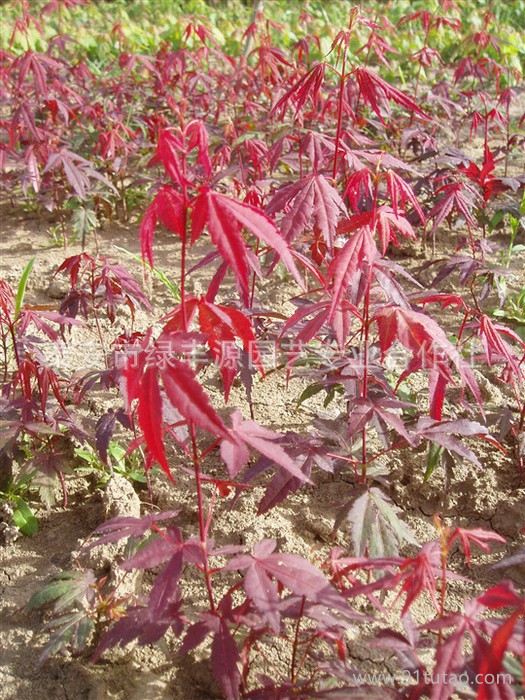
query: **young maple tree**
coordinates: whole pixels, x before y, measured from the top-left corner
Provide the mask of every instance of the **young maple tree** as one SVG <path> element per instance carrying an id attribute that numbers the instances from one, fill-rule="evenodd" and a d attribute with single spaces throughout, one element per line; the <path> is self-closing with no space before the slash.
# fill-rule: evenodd
<path id="1" fill-rule="evenodd" d="M 525 345 L 518 331 L 493 319 L 487 301 L 505 286 L 501 270 L 492 264 L 491 220 L 502 200 L 523 188 L 523 178 L 508 176 L 513 94 L 502 41 L 492 32 L 493 14 L 485 12 L 482 29 L 459 41 L 466 10 L 448 2 L 404 14 L 351 7 L 346 24 L 333 32 L 325 56 L 318 17 L 302 12 L 307 33 L 288 51 L 282 25 L 258 13 L 245 34 L 250 48 L 230 56 L 205 18 L 192 18 L 147 55 L 121 23 L 112 24 L 110 57 L 101 69 L 61 34 L 32 48 L 30 31 L 44 32 L 40 19 L 80 10 L 77 0 L 47 3 L 38 18 L 23 0 L 8 50 L 0 55 L 9 115 L 2 122 L 1 164 L 9 186 L 58 213 L 66 243 L 69 206 L 85 234 L 118 214 L 128 221 L 148 190 L 149 202 L 141 214 L 140 245 L 145 267 L 155 272 L 158 239 L 176 242 L 180 300 L 157 322 L 135 326 L 136 308 L 152 312 L 152 304 L 123 265 L 83 252 L 68 257 L 56 271 L 69 277 L 69 288 L 58 311 L 31 309 L 2 281 L 0 303 L 7 441 L 1 456 L 15 461 L 22 438 L 40 442 L 51 470 L 65 434 L 88 441 L 71 417 L 65 386 L 80 401 L 98 384 L 119 389 L 124 404 L 98 417 L 93 443 L 107 466 L 111 438 L 120 427 L 131 431 L 127 453 L 141 454 L 150 490 L 157 465 L 173 492 L 174 506 L 168 512 L 115 518 L 99 526 L 87 548 L 127 541 L 119 576 L 151 569 L 151 587 L 124 601 L 107 576 L 80 569 L 54 580 L 29 607 L 52 606 L 56 624 L 44 659 L 68 640 L 79 647 L 93 643 L 95 660 L 113 645 L 153 644 L 171 631 L 183 655 L 205 647 L 219 690 L 225 698 L 502 698 L 517 698 L 524 646 L 524 597 L 510 581 L 479 582 L 476 596 L 459 607 L 451 590 L 461 580 L 455 549 L 464 551 L 463 574 L 475 563 L 471 549 L 489 550 L 505 541 L 496 532 L 435 522 L 439 537 L 420 544 L 396 500 L 394 456 L 420 466 L 420 481 L 433 480 L 441 467 L 450 479 L 459 460 L 486 469 L 476 445 L 523 454 Z M 234 508 L 252 508 L 260 520 L 297 494 L 315 499 L 317 481 L 335 481 L 339 499 L 328 510 L 341 545 L 300 557 L 269 536 L 226 535 Z M 96 329 L 106 363 L 71 386 L 47 365 L 34 333 L 56 340 L 63 329 L 80 323 L 78 316 Z M 256 383 L 281 370 L 290 396 L 299 379 L 302 433 L 263 425 L 254 396 Z M 501 369 L 498 380 L 518 408 L 494 434 L 472 357 L 488 370 Z M 375 685 L 351 653 L 356 635 L 388 653 L 399 675 Z M 476 159 L 445 143 L 448 128 L 459 135 L 483 129 L 483 153 Z M 427 262 L 419 272 L 401 260 L 430 236 L 446 257 Z M 132 324 L 111 345 L 104 340 L 104 323 L 114 324 L 119 306 L 128 307 Z M 196 516 L 188 523 L 176 502 L 182 489 Z M 272 343 L 279 366 L 266 367 L 263 343 Z M 236 404 L 238 380 L 245 385 L 247 418 Z M 521 549 L 494 569 L 522 563 Z M 457 274 L 460 289 L 440 289 Z M 267 308 L 276 289 L 285 301 Z M 218 380 L 223 392 L 208 389 L 210 376 Z M 423 283 L 428 270 L 436 271 L 428 290 Z M 331 417 L 317 415 L 320 397 Z M 456 228 L 466 231 L 467 241 L 457 241 Z"/>

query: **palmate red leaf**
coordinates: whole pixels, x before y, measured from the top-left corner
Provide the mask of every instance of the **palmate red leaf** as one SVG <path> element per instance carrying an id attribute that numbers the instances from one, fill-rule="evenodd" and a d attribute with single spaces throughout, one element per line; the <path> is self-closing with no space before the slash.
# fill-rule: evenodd
<path id="1" fill-rule="evenodd" d="M 221 255 L 233 271 L 239 286 L 241 295 L 246 305 L 248 301 L 249 265 L 247 248 L 242 233 L 243 227 L 276 252 L 301 287 L 304 287 L 303 282 L 295 264 L 291 250 L 276 228 L 274 223 L 260 210 L 248 204 L 236 201 L 224 195 L 214 192 L 209 187 L 202 187 L 199 194 L 193 202 L 192 237 L 192 244 L 198 239 L 206 224 L 212 240 L 217 247 Z"/>
<path id="2" fill-rule="evenodd" d="M 241 677 L 239 666 L 241 660 L 237 645 L 230 631 L 227 623 L 224 619 L 220 619 L 218 628 L 213 637 L 210 660 L 212 671 L 215 677 L 219 682 L 227 700 L 236 700 L 240 697 L 239 692 Z"/>
<path id="3" fill-rule="evenodd" d="M 184 332 L 183 313 L 182 305 L 176 305 L 174 309 L 165 316 L 164 316 L 162 320 L 167 322 L 162 331 L 162 336 L 166 336 L 168 334 Z M 184 309 L 186 313 L 187 325 L 190 326 L 198 309 L 199 301 L 196 297 L 187 296 Z"/>
<path id="4" fill-rule="evenodd" d="M 21 88 L 30 72 L 33 76 L 36 93 L 40 98 L 48 95 L 51 85 L 51 81 L 48 72 L 51 73 L 51 69 L 57 69 L 61 67 L 61 64 L 50 57 L 28 50 L 22 55 L 15 59 L 12 65 L 12 72 L 18 70 L 18 86 Z"/>
<path id="5" fill-rule="evenodd" d="M 226 619 L 216 614 L 202 613 L 200 621 L 190 626 L 187 631 L 178 654 L 184 655 L 204 641 L 209 634 L 213 635 L 210 661 L 213 675 L 220 684 L 226 700 L 231 700 L 239 697 L 239 689 L 241 678 L 238 666 L 241 660 L 235 641 L 229 629 Z"/>
<path id="6" fill-rule="evenodd" d="M 91 286 L 93 297 L 98 298 L 102 297 L 102 301 L 97 304 L 97 308 L 105 307 L 108 318 L 114 324 L 117 305 L 127 304 L 133 320 L 136 307 L 140 305 L 151 312 L 152 308 L 147 298 L 138 284 L 126 268 L 119 264 L 111 263 L 102 258 L 99 262 L 100 266 L 96 274 L 83 288 Z"/>
<path id="7" fill-rule="evenodd" d="M 331 610 L 349 614 L 350 610 L 347 602 L 329 582 L 319 569 L 301 557 L 294 554 L 285 553 L 283 554 L 272 554 L 265 558 L 262 564 L 267 573 L 273 576 L 284 586 L 297 595 L 306 597 L 309 601 L 327 606 Z"/>
<path id="8" fill-rule="evenodd" d="M 294 457 L 304 474 L 309 479 L 314 462 L 321 470 L 333 473 L 332 459 L 326 456 L 320 444 L 314 439 L 306 439 L 301 435 L 287 433 L 285 437 L 289 454 Z M 303 486 L 304 482 L 291 475 L 287 470 L 281 468 L 277 470 L 265 489 L 264 495 L 259 504 L 257 512 L 260 515 L 266 513 L 292 493 L 296 491 Z M 243 481 L 245 486 L 260 477 L 262 473 L 273 468 L 274 462 L 269 458 L 262 456 L 243 474 Z"/>
<path id="9" fill-rule="evenodd" d="M 93 531 L 92 536 L 97 535 L 103 535 L 85 548 L 88 549 L 108 543 L 114 543 L 130 537 L 137 539 L 141 538 L 155 523 L 176 517 L 180 511 L 175 510 L 158 513 L 148 514 L 140 518 L 129 516 L 121 516 L 110 519 L 98 527 Z"/>
<path id="10" fill-rule="evenodd" d="M 339 227 L 339 232 L 345 233 L 354 231 L 364 226 L 368 226 L 373 232 L 377 231 L 381 242 L 382 253 L 384 256 L 390 241 L 396 246 L 400 246 L 395 232 L 396 230 L 405 237 L 414 240 L 416 239 L 416 235 L 411 225 L 405 217 L 395 213 L 391 207 L 384 205 L 375 208 L 373 211 L 354 215 L 349 219 L 342 222 Z"/>
<path id="11" fill-rule="evenodd" d="M 361 211 L 361 203 L 363 199 L 372 198 L 372 189 L 374 181 L 374 172 L 366 166 L 361 165 L 360 161 L 354 157 L 357 162 L 354 165 L 355 171 L 349 175 L 343 195 L 343 199 L 348 198 L 353 212 L 357 214 Z"/>
<path id="12" fill-rule="evenodd" d="M 423 592 L 427 591 L 437 612 L 441 609 L 437 599 L 438 583 L 443 576 L 443 572 L 441 556 L 441 544 L 438 539 L 424 544 L 416 556 L 402 559 L 398 557 L 380 558 L 368 558 L 356 568 L 360 568 L 364 570 L 387 568 L 388 573 L 372 583 L 357 585 L 348 590 L 348 595 L 353 596 L 372 593 L 379 590 L 387 591 L 399 588 L 396 597 L 389 605 L 394 606 L 399 598 L 405 593 L 405 598 L 401 616 L 405 617 L 413 604 Z M 467 579 L 447 569 L 445 573 L 447 578 L 464 581 Z M 398 573 L 390 573 L 392 566 L 400 567 Z M 441 623 L 442 618 L 435 622 Z M 442 625 L 450 626 L 450 623 Z M 430 622 L 429 627 L 434 625 Z"/>
<path id="13" fill-rule="evenodd" d="M 368 104 L 380 119 L 383 123 L 383 120 L 379 106 L 379 100 L 391 99 L 406 109 L 411 113 L 415 113 L 422 117 L 429 118 L 414 101 L 402 92 L 398 90 L 374 73 L 365 68 L 357 68 L 352 73 L 358 83 L 364 102 Z"/>
<path id="14" fill-rule="evenodd" d="M 17 330 L 20 334 L 25 333 L 29 325 L 33 324 L 36 329 L 45 335 L 54 342 L 59 339 L 59 333 L 47 323 L 44 321 L 50 321 L 57 324 L 61 327 L 77 325 L 78 326 L 84 326 L 83 322 L 74 318 L 65 316 L 56 312 L 48 312 L 41 310 L 34 310 L 26 307 L 21 310 L 18 319 L 18 326 Z"/>
<path id="15" fill-rule="evenodd" d="M 142 256 L 153 268 L 153 238 L 158 220 L 169 230 L 175 233 L 184 241 L 186 236 L 184 213 L 184 202 L 181 196 L 176 190 L 169 186 L 163 186 L 147 208 L 141 222 L 140 229 L 140 239 Z"/>
<path id="16" fill-rule="evenodd" d="M 109 189 L 117 195 L 117 190 L 106 177 L 93 168 L 91 162 L 66 148 L 62 148 L 60 151 L 51 153 L 45 166 L 42 172 L 44 174 L 49 171 L 53 171 L 61 165 L 64 170 L 66 178 L 74 191 L 81 199 L 85 200 L 91 191 L 90 179 L 94 179 L 103 183 Z"/>
<path id="17" fill-rule="evenodd" d="M 427 216 L 434 219 L 432 233 L 435 233 L 442 221 L 444 220 L 455 210 L 463 215 L 468 226 L 476 228 L 476 222 L 473 216 L 472 212 L 475 206 L 473 198 L 477 196 L 473 189 L 460 182 L 455 182 L 442 186 L 435 195 L 442 194 L 444 195 Z M 472 199 L 468 198 L 470 193 Z"/>
<path id="18" fill-rule="evenodd" d="M 505 538 L 494 532 L 484 530 L 480 528 L 466 529 L 456 527 L 449 537 L 449 545 L 458 538 L 465 554 L 466 561 L 470 566 L 471 558 L 471 543 L 475 544 L 486 552 L 490 552 L 490 546 L 486 543 L 490 541 L 495 541 L 503 543 L 506 542 Z"/>
<path id="19" fill-rule="evenodd" d="M 187 150 L 190 151 L 197 147 L 197 160 L 201 165 L 207 178 L 211 177 L 212 171 L 211 162 L 209 156 L 209 143 L 208 134 L 204 122 L 200 118 L 189 122 L 186 127 L 184 133 L 188 140 Z"/>
<path id="20" fill-rule="evenodd" d="M 356 556 L 361 556 L 367 554 L 371 557 L 397 556 L 399 546 L 405 541 L 414 544 L 418 544 L 409 527 L 399 519 L 397 514 L 398 510 L 382 492 L 379 488 L 372 487 L 347 504 L 342 510 L 336 521 L 339 525 L 345 517 L 352 524 L 352 538 Z"/>
<path id="21" fill-rule="evenodd" d="M 161 372 L 162 380 L 167 397 L 170 402 L 188 421 L 218 437 L 228 441 L 232 441 L 232 436 L 211 404 L 190 366 L 178 359 L 171 358 Z"/>
<path id="22" fill-rule="evenodd" d="M 291 209 L 284 216 L 281 223 L 282 234 L 286 240 L 290 242 L 301 235 L 309 227 L 313 227 L 314 223 L 321 232 L 328 248 L 331 252 L 339 218 L 346 213 L 345 204 L 337 191 L 322 174 L 314 172 L 298 181 L 280 188 L 274 195 L 266 210 L 269 215 L 282 210 L 291 204 Z"/>
<path id="23" fill-rule="evenodd" d="M 442 566 L 440 546 L 440 542 L 434 541 L 425 544 L 415 558 L 406 558 L 400 568 L 400 577 L 404 581 L 398 594 L 407 593 L 401 615 L 405 615 L 413 603 L 421 594 L 426 589 L 437 612 L 440 608 L 436 598 L 437 580 L 442 576 Z"/>
<path id="24" fill-rule="evenodd" d="M 206 298 L 187 297 L 185 305 L 187 324 L 190 325 L 196 315 L 203 342 L 207 344 L 213 358 L 220 368 L 224 384 L 225 399 L 227 402 L 234 377 L 239 373 L 239 364 L 235 344 L 236 338 L 240 339 L 253 367 L 257 368 L 264 377 L 264 366 L 256 342 L 256 337 L 249 318 L 243 312 L 226 306 L 213 304 Z M 181 335 L 183 327 L 182 307 L 179 305 L 166 317 L 167 321 L 159 340 L 168 343 L 176 337 L 186 340 Z M 188 350 L 192 346 L 188 342 Z"/>
<path id="25" fill-rule="evenodd" d="M 249 458 L 249 448 L 254 449 L 284 469 L 302 482 L 311 483 L 302 471 L 299 464 L 287 454 L 277 442 L 282 436 L 267 429 L 252 420 L 244 421 L 240 412 L 237 410 L 232 413 L 232 427 L 227 439 L 222 441 L 220 451 L 232 479 L 246 464 Z"/>
<path id="26" fill-rule="evenodd" d="M 520 336 L 512 330 L 504 325 L 495 323 L 489 318 L 483 314 L 479 316 L 478 327 L 478 334 L 481 340 L 487 361 L 490 367 L 495 362 L 504 362 L 513 377 L 518 381 L 524 378 L 524 372 L 522 366 L 525 356 L 525 343 Z M 504 335 L 513 340 L 521 348 L 522 354 L 521 360 L 519 359 L 514 348 L 504 339 Z"/>
<path id="27" fill-rule="evenodd" d="M 301 487 L 303 483 L 284 469 L 276 473 L 266 488 L 265 493 L 258 506 L 257 514 L 261 515 L 271 510 L 279 503 L 285 500 L 287 496 L 296 491 Z M 311 465 L 312 459 L 307 457 L 304 461 L 301 467 L 304 472 L 305 477 L 309 478 L 311 473 Z"/>
<path id="28" fill-rule="evenodd" d="M 322 329 L 328 318 L 328 314 L 330 301 L 315 303 L 308 303 L 298 309 L 285 323 L 279 337 L 280 342 L 288 330 L 301 323 L 301 328 L 295 336 L 293 344 L 288 353 L 288 364 L 291 366 L 300 355 L 302 348 Z M 316 314 L 313 318 L 306 322 L 305 319 L 312 314 Z"/>
<path id="29" fill-rule="evenodd" d="M 476 660 L 483 659 L 489 652 L 489 643 L 482 633 L 479 616 L 483 608 L 477 599 L 464 601 L 464 612 L 455 612 L 442 615 L 423 625 L 419 629 L 438 631 L 442 634 L 445 629 L 453 628 L 452 633 L 437 646 L 435 657 L 435 665 L 433 671 L 433 681 L 430 691 L 430 700 L 447 700 L 457 689 L 455 684 L 450 681 L 453 673 L 457 676 L 466 671 L 466 661 L 464 657 L 466 636 L 470 637 L 470 643 L 474 652 L 474 665 Z M 504 696 L 499 699 L 510 700 L 512 696 Z M 447 579 L 452 575 L 448 571 Z"/>
<path id="30" fill-rule="evenodd" d="M 162 469 L 171 480 L 173 479 L 166 456 L 162 434 L 162 402 L 158 380 L 157 369 L 151 366 L 146 368 L 141 378 L 139 399 L 137 412 L 139 424 L 148 448 L 151 454 L 160 465 Z"/>
<path id="31" fill-rule="evenodd" d="M 287 358 L 288 372 L 300 356 L 308 342 L 318 334 L 329 321 L 333 329 L 339 347 L 343 348 L 350 332 L 353 317 L 357 318 L 362 322 L 362 316 L 356 306 L 348 301 L 342 300 L 330 318 L 331 303 L 329 300 L 313 304 L 309 304 L 299 308 L 285 324 L 279 337 L 280 341 L 288 330 L 297 324 L 301 324 L 301 328 L 296 334 L 291 345 L 287 347 Z M 314 317 L 306 322 L 305 318 L 315 313 Z"/>
<path id="32" fill-rule="evenodd" d="M 474 437 L 486 440 L 497 446 L 499 445 L 490 435 L 486 427 L 477 422 L 463 419 L 448 421 L 433 420 L 432 418 L 422 416 L 418 420 L 416 425 L 413 430 L 414 439 L 425 439 L 444 448 L 448 451 L 456 454 L 472 463 L 480 468 L 482 466 L 474 452 L 461 442 L 457 436 L 462 437 Z"/>
<path id="33" fill-rule="evenodd" d="M 329 316 L 329 321 L 333 320 L 336 312 L 340 306 L 344 295 L 349 286 L 355 282 L 357 277 L 365 276 L 364 282 L 359 285 L 362 292 L 357 299 L 351 299 L 356 306 L 360 301 L 371 279 L 373 265 L 379 253 L 373 239 L 371 229 L 367 226 L 363 226 L 356 232 L 334 258 L 329 266 L 326 277 L 327 281 L 334 280 L 330 290 L 332 301 Z"/>
<path id="34" fill-rule="evenodd" d="M 169 560 L 174 565 L 178 575 L 174 577 L 174 584 L 181 575 L 183 561 L 200 564 L 202 560 L 202 550 L 200 542 L 194 539 L 184 540 L 181 530 L 176 527 L 170 526 L 159 536 L 149 541 L 132 556 L 121 563 L 121 568 L 127 571 L 139 569 L 151 569 Z M 175 561 L 179 561 L 180 567 Z"/>
<path id="35" fill-rule="evenodd" d="M 295 107 L 294 119 L 310 97 L 315 106 L 318 94 L 324 79 L 326 65 L 325 61 L 317 64 L 285 93 L 274 106 L 271 111 L 272 115 L 280 110 L 279 118 L 283 119 L 286 110 L 290 103 Z"/>
<path id="36" fill-rule="evenodd" d="M 155 205 L 157 215 L 161 223 L 167 228 L 178 235 L 184 241 L 186 234 L 183 212 L 184 202 L 182 196 L 173 188 L 169 186 L 162 186 L 151 204 Z"/>
<path id="37" fill-rule="evenodd" d="M 224 385 L 225 401 L 228 401 L 230 391 L 234 378 L 238 371 L 238 363 L 227 356 L 228 344 L 233 344 L 236 337 L 241 339 L 243 346 L 254 366 L 264 375 L 264 370 L 261 357 L 256 345 L 256 338 L 248 317 L 238 310 L 227 307 L 209 303 L 204 298 L 199 301 L 198 314 L 200 330 L 208 336 L 207 342 L 213 357 L 218 363 L 222 374 Z"/>
<path id="38" fill-rule="evenodd" d="M 413 404 L 388 397 L 378 398 L 370 398 L 358 397 L 348 402 L 348 411 L 349 419 L 347 427 L 347 433 L 349 437 L 353 437 L 370 423 L 373 419 L 378 420 L 394 430 L 411 445 L 413 440 L 406 427 L 401 417 L 396 412 L 403 408 L 413 408 Z"/>
<path id="39" fill-rule="evenodd" d="M 513 608 L 525 611 L 525 601 L 523 597 L 519 595 L 512 583 L 507 580 L 490 588 L 477 599 L 480 603 L 490 609 L 495 610 L 506 608 Z"/>
<path id="40" fill-rule="evenodd" d="M 428 368 L 439 372 L 448 385 L 452 380 L 450 362 L 455 366 L 462 380 L 463 384 L 469 387 L 481 409 L 483 405 L 478 384 L 471 369 L 448 339 L 440 326 L 429 316 L 414 310 L 393 306 L 384 306 L 377 311 L 374 317 L 378 327 L 380 347 L 383 359 L 388 350 L 396 340 L 405 348 L 412 353 L 412 359 L 407 369 L 402 373 L 402 379 L 421 368 Z"/>
<path id="41" fill-rule="evenodd" d="M 223 569 L 227 571 L 248 569 L 244 581 L 245 590 L 249 597 L 253 596 L 252 601 L 266 621 L 277 634 L 280 626 L 277 589 L 273 582 L 274 578 L 293 593 L 305 597 L 308 601 L 324 605 L 333 610 L 346 614 L 351 612 L 347 602 L 329 582 L 320 570 L 298 555 L 274 553 L 277 541 L 271 539 L 263 539 L 255 545 L 253 555 L 240 555 L 231 559 Z"/>
<path id="42" fill-rule="evenodd" d="M 166 171 L 172 179 L 179 187 L 183 188 L 191 184 L 183 175 L 180 159 L 180 154 L 185 153 L 184 145 L 180 138 L 170 129 L 164 129 L 159 132 L 159 137 L 157 146 L 156 159 L 160 159 Z"/>
<path id="43" fill-rule="evenodd" d="M 167 400 L 182 417 L 197 427 L 207 431 L 225 441 L 230 441 L 234 439 L 211 404 L 206 394 L 189 365 L 173 356 L 181 351 L 180 334 L 164 332 L 155 344 L 150 345 L 150 334 L 145 338 L 132 355 L 129 350 L 122 371 L 121 389 L 129 409 L 134 399 L 138 400 L 137 413 L 140 427 L 150 454 L 161 466 L 171 480 L 171 475 L 164 448 L 162 424 L 163 420 L 162 397 L 159 378 L 161 378 Z M 172 350 L 166 354 L 166 348 Z"/>
<path id="44" fill-rule="evenodd" d="M 419 204 L 416 196 L 412 188 L 396 173 L 392 170 L 388 169 L 385 174 L 387 185 L 387 189 L 390 197 L 392 208 L 397 217 L 399 213 L 399 203 L 404 213 L 406 206 L 407 200 L 419 216 L 421 222 L 424 224 L 426 220 L 425 216 Z"/>
<path id="45" fill-rule="evenodd" d="M 455 311 L 461 310 L 464 311 L 469 311 L 470 307 L 465 302 L 463 298 L 455 294 L 443 293 L 435 293 L 431 294 L 425 293 L 422 295 L 416 294 L 415 296 L 411 296 L 411 302 L 424 306 L 429 303 L 439 303 L 443 309 L 453 306 L 455 306 Z"/>
<path id="46" fill-rule="evenodd" d="M 201 330 L 207 337 L 206 341 L 210 349 L 211 355 L 219 367 L 223 381 L 225 402 L 228 402 L 230 391 L 233 384 L 234 378 L 238 371 L 238 360 L 235 345 L 235 335 L 227 317 L 225 322 L 224 314 L 215 311 L 213 305 L 200 302 L 199 307 L 199 325 Z"/>
<path id="47" fill-rule="evenodd" d="M 91 661 L 96 662 L 107 649 L 119 645 L 124 647 L 136 638 L 141 646 L 154 643 L 163 637 L 170 628 L 177 638 L 182 634 L 184 627 L 184 620 L 181 613 L 182 598 L 180 587 L 176 584 L 174 575 L 180 562 L 175 561 L 169 563 L 157 576 L 152 588 L 147 605 L 136 605 L 127 609 L 125 616 L 121 618 L 105 633 L 95 651 Z"/>
<path id="48" fill-rule="evenodd" d="M 244 576 L 244 587 L 247 595 L 253 603 L 265 622 L 275 634 L 278 634 L 280 629 L 280 598 L 276 581 L 271 578 L 266 571 L 263 566 L 258 566 L 255 561 L 248 566 Z"/>
<path id="49" fill-rule="evenodd" d="M 516 634 L 519 641 L 519 647 L 523 650 L 525 641 L 523 627 L 518 631 L 519 626 L 525 621 L 525 597 L 519 595 L 511 582 L 506 581 L 492 587 L 478 598 L 479 602 L 490 609 L 497 610 L 504 608 L 510 608 L 511 613 L 491 635 L 489 652 L 484 655 L 480 664 L 478 676 L 481 680 L 478 690 L 477 700 L 494 700 L 502 698 L 512 698 L 512 696 L 498 692 L 497 684 L 487 683 L 490 677 L 497 678 L 498 674 L 506 672 L 503 662 L 505 654 Z M 525 672 L 525 662 L 522 658 L 522 667 Z"/>

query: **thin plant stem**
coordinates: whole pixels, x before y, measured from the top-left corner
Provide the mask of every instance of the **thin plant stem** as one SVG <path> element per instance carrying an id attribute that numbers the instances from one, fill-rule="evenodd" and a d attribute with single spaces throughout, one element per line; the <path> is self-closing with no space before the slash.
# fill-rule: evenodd
<path id="1" fill-rule="evenodd" d="M 211 515 L 205 520 L 202 486 L 202 481 L 200 471 L 200 462 L 198 453 L 195 429 L 195 425 L 191 422 L 190 429 L 191 439 L 192 443 L 193 459 L 198 509 L 199 530 L 203 561 L 203 565 L 202 570 L 204 574 L 207 592 L 211 611 L 214 612 L 216 608 L 213 594 L 207 548 L 207 534 L 211 520 Z"/>
<path id="2" fill-rule="evenodd" d="M 291 681 L 295 684 L 297 677 L 295 670 L 299 641 L 300 626 L 304 610 L 306 598 L 303 595 L 300 608 L 295 631 L 291 664 Z"/>
<path id="3" fill-rule="evenodd" d="M 346 47 L 343 52 L 342 67 L 340 75 L 338 107 L 337 126 L 335 142 L 334 157 L 333 172 L 332 176 L 334 180 L 336 179 L 337 171 L 339 146 L 340 142 L 342 122 L 343 102 L 344 87 L 346 78 Z"/>

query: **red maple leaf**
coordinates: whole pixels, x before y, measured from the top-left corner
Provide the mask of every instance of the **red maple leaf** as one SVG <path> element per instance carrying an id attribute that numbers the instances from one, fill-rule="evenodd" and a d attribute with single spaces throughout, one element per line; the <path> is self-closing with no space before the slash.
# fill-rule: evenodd
<path id="1" fill-rule="evenodd" d="M 224 384 L 225 401 L 228 401 L 229 395 L 234 378 L 239 371 L 236 352 L 235 339 L 240 339 L 245 350 L 254 366 L 264 375 L 264 369 L 261 356 L 257 347 L 255 334 L 248 316 L 238 310 L 222 305 L 213 304 L 205 298 L 198 299 L 190 297 L 186 299 L 185 310 L 188 325 L 197 316 L 199 329 L 203 335 L 203 339 L 209 347 L 212 356 L 220 368 Z M 184 327 L 182 309 L 179 305 L 169 314 L 167 323 L 159 340 L 163 340 L 164 336 L 176 331 L 183 331 Z"/>
<path id="2" fill-rule="evenodd" d="M 406 238 L 415 239 L 416 235 L 411 225 L 403 215 L 396 214 L 392 208 L 385 205 L 382 206 L 376 207 L 372 211 L 354 215 L 349 219 L 341 222 L 338 230 L 342 233 L 351 232 L 356 230 L 364 226 L 368 226 L 374 232 L 378 232 L 381 243 L 382 253 L 384 255 L 390 242 L 399 247 L 399 243 L 395 232 L 396 230 Z"/>
<path id="3" fill-rule="evenodd" d="M 338 219 L 347 212 L 344 203 L 337 191 L 322 174 L 314 172 L 292 184 L 285 185 L 276 192 L 266 210 L 269 215 L 289 207 L 284 216 L 281 223 L 281 230 L 284 237 L 287 241 L 292 241 L 303 233 L 307 227 L 315 225 L 320 231 L 329 250 L 333 250 L 333 243 Z"/>
<path id="4" fill-rule="evenodd" d="M 470 388 L 480 407 L 483 407 L 480 391 L 472 370 L 449 340 L 440 326 L 430 317 L 420 312 L 395 306 L 385 306 L 377 310 L 374 319 L 378 325 L 380 347 L 383 357 L 396 340 L 412 354 L 412 359 L 407 368 L 400 377 L 400 381 L 419 369 L 428 368 L 439 374 L 442 381 L 433 383 L 434 392 L 439 391 L 439 396 L 431 395 L 430 399 L 434 407 L 433 417 L 440 418 L 446 385 L 452 381 L 450 364 L 455 366 L 462 380 L 463 385 Z"/>
<path id="5" fill-rule="evenodd" d="M 246 228 L 262 242 L 274 250 L 302 288 L 303 282 L 295 264 L 291 250 L 279 233 L 273 222 L 262 211 L 251 205 L 237 201 L 216 192 L 205 186 L 200 189 L 200 193 L 193 202 L 192 235 L 192 244 L 200 237 L 206 224 L 212 240 L 224 260 L 234 272 L 244 303 L 248 304 L 249 269 L 247 248 L 242 233 L 242 227 Z"/>
<path id="6" fill-rule="evenodd" d="M 423 117 L 429 118 L 414 101 L 405 94 L 381 78 L 373 72 L 365 68 L 357 68 L 351 73 L 355 77 L 360 89 L 364 102 L 368 104 L 380 119 L 384 123 L 378 102 L 391 99 L 406 109 L 411 113 L 415 113 Z"/>

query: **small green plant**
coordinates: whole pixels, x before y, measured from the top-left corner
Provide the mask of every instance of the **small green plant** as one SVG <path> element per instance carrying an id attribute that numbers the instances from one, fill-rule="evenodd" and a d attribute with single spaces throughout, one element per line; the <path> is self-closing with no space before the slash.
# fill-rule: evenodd
<path id="1" fill-rule="evenodd" d="M 42 245 L 42 249 L 63 248 L 63 239 L 62 228 L 60 224 L 53 224 L 48 228 L 47 233 L 49 241 L 47 244 Z M 70 244 L 75 241 L 70 240 Z"/>
<path id="2" fill-rule="evenodd" d="M 107 455 L 108 466 L 105 465 L 96 452 L 87 447 L 75 448 L 74 455 L 84 463 L 76 469 L 77 473 L 86 475 L 91 474 L 96 474 L 98 478 L 98 485 L 101 487 L 105 486 L 113 474 L 117 474 L 132 482 L 137 482 L 143 484 L 147 481 L 142 464 L 136 453 L 130 455 L 126 455 L 126 450 L 115 441 L 111 441 L 108 448 Z"/>
<path id="3" fill-rule="evenodd" d="M 158 279 L 161 281 L 171 294 L 175 301 L 180 302 L 181 299 L 179 286 L 170 280 L 166 272 L 155 266 L 148 267 L 149 271 Z M 145 265 L 141 257 L 134 254 L 124 248 L 114 245 L 113 247 L 120 252 L 124 253 L 142 266 Z"/>
<path id="4" fill-rule="evenodd" d="M 502 222 L 506 214 L 508 213 L 510 229 L 510 234 L 508 247 L 505 251 L 501 251 L 501 262 L 508 270 L 513 256 L 517 253 L 525 251 L 525 244 L 521 243 L 515 243 L 521 228 L 522 233 L 525 233 L 525 194 L 524 194 L 519 208 L 513 207 L 510 209 L 507 208 L 498 210 L 493 217 L 489 228 L 493 230 Z"/>
<path id="5" fill-rule="evenodd" d="M 16 479 L 10 476 L 4 489 L 0 490 L 0 532 L 6 544 L 14 542 L 20 535 L 33 536 L 39 529 L 38 521 L 27 501 L 32 481 L 36 471 Z"/>
<path id="6" fill-rule="evenodd" d="M 125 598 L 118 599 L 115 595 L 116 590 L 107 590 L 107 576 L 97 580 L 92 570 L 81 570 L 59 572 L 46 585 L 32 596 L 26 608 L 28 613 L 38 610 L 48 610 L 51 614 L 51 618 L 44 628 L 51 636 L 39 659 L 39 665 L 52 655 L 67 647 L 75 656 L 89 651 L 109 622 L 118 620 L 125 612 Z"/>
<path id="7" fill-rule="evenodd" d="M 511 324 L 514 328 L 515 332 L 525 341 L 525 286 L 518 293 L 508 296 L 506 299 L 504 307 L 496 309 L 492 312 L 493 316 L 500 318 Z"/>
<path id="8" fill-rule="evenodd" d="M 80 204 L 75 200 L 71 200 L 68 204 L 68 208 L 72 210 L 71 223 L 74 234 L 74 241 L 81 239 L 82 251 L 85 247 L 86 238 L 90 233 L 94 232 L 96 238 L 96 231 L 99 225 L 95 211 L 91 203 L 84 205 Z"/>

